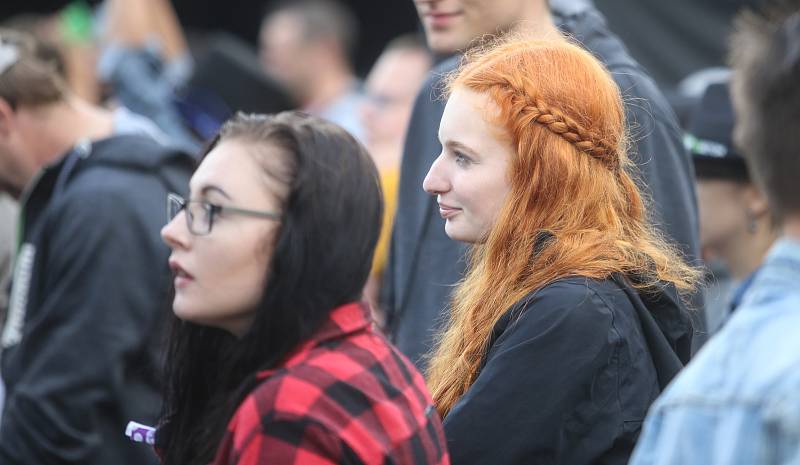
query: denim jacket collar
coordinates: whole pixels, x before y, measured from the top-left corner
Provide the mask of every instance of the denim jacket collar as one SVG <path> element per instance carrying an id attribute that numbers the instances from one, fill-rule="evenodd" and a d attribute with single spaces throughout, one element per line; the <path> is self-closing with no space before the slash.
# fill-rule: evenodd
<path id="1" fill-rule="evenodd" d="M 800 283 L 800 240 L 783 237 L 776 241 L 768 253 L 748 292 L 744 296 L 742 302 L 743 307 L 767 302 L 780 295 L 798 293 L 798 283 Z"/>

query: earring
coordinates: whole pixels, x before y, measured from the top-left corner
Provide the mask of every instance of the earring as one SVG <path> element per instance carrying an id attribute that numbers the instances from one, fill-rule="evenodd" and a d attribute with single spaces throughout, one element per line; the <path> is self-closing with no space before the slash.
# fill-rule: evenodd
<path id="1" fill-rule="evenodd" d="M 756 233 L 758 228 L 757 218 L 755 215 L 749 214 L 748 215 L 748 219 L 747 230 L 751 235 Z"/>

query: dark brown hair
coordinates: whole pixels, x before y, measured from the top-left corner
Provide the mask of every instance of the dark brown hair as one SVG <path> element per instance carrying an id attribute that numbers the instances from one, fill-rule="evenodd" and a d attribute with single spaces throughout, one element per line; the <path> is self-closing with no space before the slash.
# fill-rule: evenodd
<path id="1" fill-rule="evenodd" d="M 164 406 L 156 439 L 166 465 L 199 465 L 211 462 L 230 418 L 243 399 L 258 384 L 255 375 L 259 371 L 276 367 L 293 349 L 313 335 L 334 308 L 359 299 L 371 268 L 373 252 L 381 228 L 382 202 L 377 169 L 363 146 L 342 128 L 318 118 L 294 112 L 286 112 L 275 115 L 238 115 L 225 124 L 208 151 L 224 141 L 234 140 L 247 146 L 257 159 L 275 151 L 264 150 L 277 147 L 289 166 L 286 173 L 264 172 L 269 176 L 276 176 L 290 188 L 261 301 L 255 312 L 255 322 L 239 340 L 222 330 L 172 318 L 166 361 Z"/>
<path id="2" fill-rule="evenodd" d="M 796 6 L 792 10 L 774 9 L 762 14 L 746 12 L 737 17 L 731 47 L 731 61 L 734 72 L 732 83 L 732 95 L 736 112 L 737 125 L 735 131 L 735 139 L 747 160 L 753 178 L 766 194 L 774 218 L 779 222 L 788 214 L 800 214 L 800 185 L 797 180 L 800 168 L 800 72 L 800 11 Z"/>

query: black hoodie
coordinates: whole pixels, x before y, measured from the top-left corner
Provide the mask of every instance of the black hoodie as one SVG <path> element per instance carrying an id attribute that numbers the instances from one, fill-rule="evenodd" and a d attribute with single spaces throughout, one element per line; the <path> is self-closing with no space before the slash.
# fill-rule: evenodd
<path id="1" fill-rule="evenodd" d="M 195 160 L 189 155 L 164 147 L 141 135 L 121 135 L 78 146 L 53 165 L 45 168 L 22 199 L 21 230 L 9 310 L 2 333 L 0 365 L 7 391 L 0 429 L 0 464 L 145 464 L 158 462 L 148 448 L 137 447 L 124 436 L 126 421 L 154 422 L 160 406 L 156 376 L 157 338 L 167 305 L 165 292 L 169 287 L 166 246 L 158 234 L 165 222 L 166 192 L 185 193 Z"/>
<path id="2" fill-rule="evenodd" d="M 692 330 L 689 318 L 673 287 L 667 286 L 655 292 L 638 292 L 623 278 L 616 276 L 605 280 L 575 277 L 558 280 L 520 300 L 495 324 L 477 379 L 444 419 L 444 426 L 453 465 L 485 464 L 502 465 L 547 464 L 580 465 L 623 465 L 627 463 L 650 405 L 690 356 Z"/>

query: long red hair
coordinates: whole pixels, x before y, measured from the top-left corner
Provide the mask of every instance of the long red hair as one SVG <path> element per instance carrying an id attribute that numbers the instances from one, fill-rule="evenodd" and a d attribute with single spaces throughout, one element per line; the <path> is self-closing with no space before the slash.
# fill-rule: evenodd
<path id="1" fill-rule="evenodd" d="M 674 248 L 665 241 L 648 222 L 642 195 L 630 175 L 631 163 L 627 155 L 623 104 L 619 89 L 604 66 L 588 52 L 565 40 L 535 40 L 515 38 L 470 53 L 449 82 L 449 90 L 464 88 L 487 95 L 500 107 L 496 122 L 507 131 L 516 153 L 509 165 L 510 192 L 486 241 L 473 247 L 468 274 L 454 293 L 449 323 L 429 363 L 428 382 L 439 411 L 444 417 L 475 380 L 492 328 L 501 316 L 524 296 L 560 278 L 575 276 L 604 279 L 615 273 L 624 273 L 641 288 L 654 288 L 659 283 L 672 283 L 681 291 L 693 290 L 699 272 L 686 264 Z"/>

